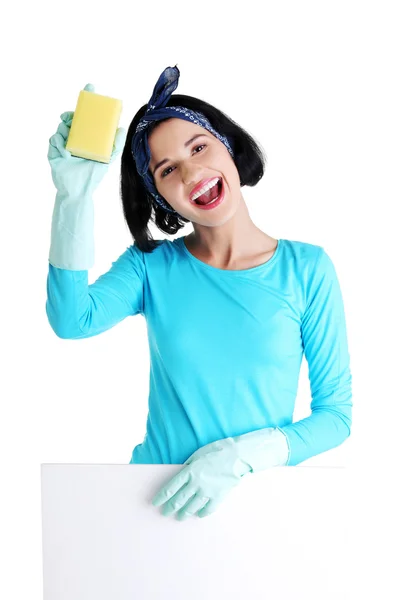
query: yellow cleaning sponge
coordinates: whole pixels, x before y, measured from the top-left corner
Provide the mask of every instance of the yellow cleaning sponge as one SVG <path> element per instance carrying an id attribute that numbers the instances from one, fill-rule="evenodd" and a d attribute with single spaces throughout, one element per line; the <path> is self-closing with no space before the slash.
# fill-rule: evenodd
<path id="1" fill-rule="evenodd" d="M 95 93 L 90 91 L 82 90 L 79 95 L 70 130 L 66 146 L 66 149 L 74 156 L 92 160 L 104 163 L 109 163 L 112 152 L 115 135 L 117 130 L 122 109 L 122 101 L 117 99 Z"/>

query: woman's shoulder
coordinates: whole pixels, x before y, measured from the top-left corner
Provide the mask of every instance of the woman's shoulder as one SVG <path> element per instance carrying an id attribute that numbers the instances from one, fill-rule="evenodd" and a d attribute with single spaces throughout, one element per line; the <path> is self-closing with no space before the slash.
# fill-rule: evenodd
<path id="1" fill-rule="evenodd" d="M 144 251 L 140 250 L 136 240 L 128 249 L 134 260 L 139 261 L 147 268 L 168 262 L 175 251 L 176 246 L 174 244 L 174 240 L 171 241 L 167 239 L 161 239 L 157 240 L 153 240 L 152 249 L 149 251 Z"/>
<path id="2" fill-rule="evenodd" d="M 324 247 L 320 245 L 302 241 L 294 240 L 285 240 L 286 258 L 286 264 L 291 263 L 291 267 L 299 276 L 303 280 L 313 280 L 317 281 L 324 280 L 332 280 L 337 277 L 334 263 L 331 257 Z"/>
<path id="3" fill-rule="evenodd" d="M 284 249 L 286 253 L 287 258 L 291 257 L 298 262 L 306 262 L 306 263 L 319 261 L 322 255 L 325 251 L 322 246 L 314 243 L 297 240 L 284 239 L 286 240 L 282 240 Z"/>

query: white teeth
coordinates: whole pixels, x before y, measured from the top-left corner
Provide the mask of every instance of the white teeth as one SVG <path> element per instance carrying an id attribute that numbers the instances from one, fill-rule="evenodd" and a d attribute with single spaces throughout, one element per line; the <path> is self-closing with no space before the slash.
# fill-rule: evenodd
<path id="1" fill-rule="evenodd" d="M 191 195 L 191 200 L 193 201 L 204 193 L 208 190 L 215 186 L 215 185 L 219 180 L 221 178 L 216 178 L 212 180 L 192 196 Z"/>

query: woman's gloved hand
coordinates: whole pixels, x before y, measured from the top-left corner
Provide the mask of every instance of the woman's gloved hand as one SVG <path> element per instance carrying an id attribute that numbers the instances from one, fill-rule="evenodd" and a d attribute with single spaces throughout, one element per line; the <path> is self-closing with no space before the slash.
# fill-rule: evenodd
<path id="1" fill-rule="evenodd" d="M 57 190 L 63 194 L 73 197 L 81 197 L 93 193 L 98 186 L 107 171 L 109 166 L 123 149 L 126 137 L 126 132 L 124 128 L 119 128 L 116 133 L 112 152 L 109 164 L 73 156 L 65 147 L 67 142 L 74 113 L 69 110 L 61 115 L 61 122 L 58 127 L 56 132 L 49 140 L 48 158 L 51 168 L 52 179 Z M 83 88 L 86 91 L 94 92 L 94 85 L 88 84 Z"/>
<path id="2" fill-rule="evenodd" d="M 286 436 L 279 428 L 265 428 L 242 435 L 219 440 L 206 445 L 194 452 L 184 464 L 184 468 L 176 475 L 157 493 L 152 502 L 153 506 L 159 506 L 165 503 L 162 513 L 165 517 L 178 511 L 177 519 L 182 520 L 197 513 L 199 517 L 204 517 L 213 513 L 231 489 L 237 486 L 244 475 L 250 472 L 257 472 L 275 466 L 285 466 L 288 461 L 290 452 Z"/>
<path id="3" fill-rule="evenodd" d="M 67 142 L 74 113 L 70 111 L 62 114 L 60 123 L 55 134 L 49 138 L 48 160 L 50 164 L 53 182 L 57 190 L 56 199 L 53 213 L 49 261 L 54 267 L 73 270 L 86 270 L 94 265 L 94 213 L 92 195 L 106 173 L 109 166 L 123 149 L 126 137 L 126 132 L 125 128 L 119 128 L 116 133 L 109 164 L 73 156 L 65 147 Z M 87 84 L 83 90 L 94 92 L 93 84 Z"/>

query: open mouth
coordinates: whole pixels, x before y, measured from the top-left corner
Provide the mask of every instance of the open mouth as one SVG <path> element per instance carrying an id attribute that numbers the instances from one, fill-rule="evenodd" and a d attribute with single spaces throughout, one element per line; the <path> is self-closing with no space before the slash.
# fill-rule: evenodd
<path id="1" fill-rule="evenodd" d="M 199 197 L 194 200 L 194 203 L 198 205 L 203 206 L 210 204 L 216 201 L 219 197 L 221 193 L 222 189 L 222 178 L 219 178 L 217 183 L 203 194 Z"/>

